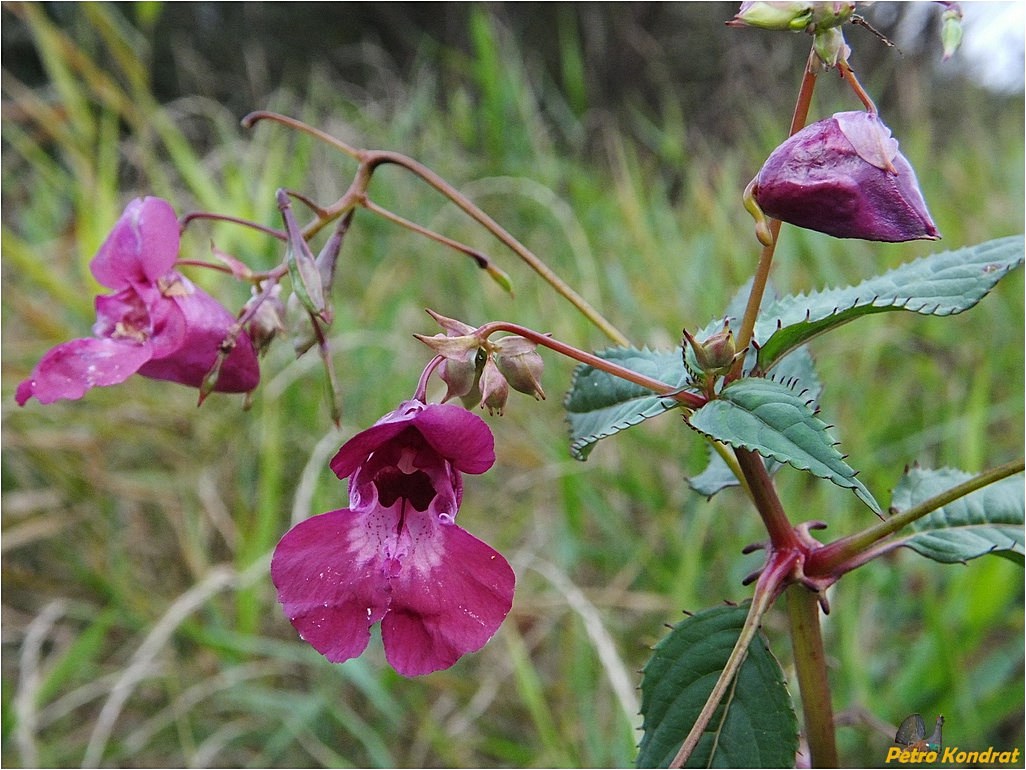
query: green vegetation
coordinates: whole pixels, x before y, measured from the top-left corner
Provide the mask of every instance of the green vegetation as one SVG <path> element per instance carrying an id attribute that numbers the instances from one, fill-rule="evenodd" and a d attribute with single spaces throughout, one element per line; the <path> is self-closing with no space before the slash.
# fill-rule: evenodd
<path id="1" fill-rule="evenodd" d="M 3 764 L 7 766 L 622 766 L 633 763 L 637 745 L 638 671 L 669 624 L 691 611 L 749 597 L 739 581 L 761 561 L 738 550 L 762 535 L 757 517 L 735 489 L 707 502 L 689 491 L 679 469 L 701 470 L 705 451 L 671 414 L 599 445 L 585 464 L 570 458 L 561 401 L 573 367 L 546 354 L 545 403 L 514 396 L 503 418 L 490 418 L 499 459 L 488 475 L 467 479 L 461 524 L 508 556 L 519 578 L 514 610 L 491 643 L 445 672 L 406 681 L 384 666 L 379 641 L 360 659 L 335 667 L 297 639 L 275 600 L 267 569 L 269 551 L 293 521 L 345 505 L 345 487 L 326 466 L 337 446 L 411 394 L 429 353 L 411 334 L 437 332 L 424 307 L 474 324 L 511 319 L 589 349 L 608 343 L 509 254 L 415 178 L 384 168 L 372 188 L 378 203 L 490 254 L 513 278 L 513 299 L 458 254 L 360 211 L 343 248 L 332 338 L 345 409 L 340 432 L 332 428 L 322 372 L 313 354 L 296 361 L 287 343 L 271 348 L 251 411 L 238 399 L 215 394 L 198 410 L 191 390 L 137 378 L 74 402 L 16 407 L 13 389 L 50 345 L 90 333 L 94 288 L 87 263 L 128 199 L 150 193 L 171 199 L 179 213 L 206 208 L 276 226 L 275 188 L 289 187 L 328 203 L 344 192 L 353 164 L 328 148 L 266 123 L 247 133 L 219 104 L 201 95 L 158 105 L 144 64 L 145 36 L 104 5 L 85 4 L 71 34 L 47 22 L 41 6 L 19 6 L 45 66 L 49 85 L 29 90 L 5 73 L 3 139 Z M 739 194 L 787 123 L 758 111 L 750 121 L 761 132 L 741 151 L 689 146 L 685 166 L 666 171 L 659 154 L 602 129 L 602 160 L 574 151 L 573 138 L 584 131 L 580 87 L 567 100 L 534 72 L 481 12 L 474 19 L 475 56 L 462 86 L 442 88 L 427 61 L 418 79 L 371 98 L 313 72 L 303 92 L 277 91 L 264 107 L 291 114 L 357 145 L 398 150 L 425 163 L 473 199 L 579 289 L 639 345 L 672 349 L 681 333 L 718 316 L 757 258 L 757 246 Z M 843 760 L 852 765 L 878 764 L 904 716 L 945 714 L 944 743 L 969 749 L 1023 746 L 1023 587 L 1021 566 L 990 556 L 964 567 L 937 565 L 905 550 L 853 573 L 834 590 L 825 629 Z M 812 348 L 824 382 L 823 405 L 861 482 L 885 502 L 907 463 L 978 471 L 1021 455 L 1023 444 L 1023 286 L 1021 273 L 1008 278 L 974 310 L 954 319 L 890 316 L 860 320 Z M 891 125 L 915 168 L 947 248 L 1023 231 L 1023 113 L 1021 100 L 996 108 L 980 96 L 950 126 L 924 116 Z M 772 280 L 789 291 L 851 283 L 935 249 L 930 243 L 875 247 L 784 228 Z M 846 491 L 784 468 L 779 477 L 784 501 L 843 535 L 873 515 Z M 210 243 L 261 268 L 279 261 L 276 242 L 240 227 L 199 222 L 189 227 L 182 247 L 207 260 Z M 784 615 L 774 611 L 765 629 L 773 651 L 790 671 Z M 676 122 L 661 128 L 660 147 L 684 147 L 694 139 Z M 215 290 L 230 308 L 242 305 L 246 293 L 227 294 Z M 580 75 L 579 49 L 563 76 Z"/>

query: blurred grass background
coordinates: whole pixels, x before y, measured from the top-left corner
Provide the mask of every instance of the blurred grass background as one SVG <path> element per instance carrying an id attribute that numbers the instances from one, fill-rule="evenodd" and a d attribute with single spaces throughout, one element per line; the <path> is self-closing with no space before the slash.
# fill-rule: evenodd
<path id="1" fill-rule="evenodd" d="M 345 488 L 325 465 L 339 444 L 411 394 L 428 352 L 410 335 L 437 332 L 424 307 L 474 323 L 512 319 L 589 349 L 608 344 L 530 272 L 425 186 L 394 168 L 381 168 L 370 191 L 377 203 L 491 254 L 514 278 L 513 299 L 453 252 L 360 212 L 344 246 L 332 340 L 345 399 L 342 429 L 332 428 L 317 358 L 294 360 L 286 343 L 271 349 L 253 408 L 218 394 L 197 411 L 191 390 L 137 378 L 68 404 L 14 406 L 13 389 L 50 345 L 90 333 L 95 285 L 87 264 L 126 202 L 141 194 L 166 196 L 180 213 L 200 208 L 278 225 L 273 190 L 287 186 L 329 203 L 348 186 L 351 162 L 310 140 L 266 123 L 247 133 L 237 122 L 251 108 L 291 113 L 356 145 L 404 151 L 445 176 L 572 282 L 638 345 L 673 347 L 681 331 L 714 318 L 754 266 L 756 247 L 739 192 L 784 132 L 807 43 L 804 37 L 722 29 L 733 5 L 552 6 L 289 5 L 288 23 L 272 16 L 285 5 L 3 5 L 3 558 L 2 759 L 4 766 L 624 766 L 634 761 L 639 674 L 650 647 L 682 612 L 749 596 L 739 580 L 760 563 L 739 548 L 761 538 L 757 519 L 735 491 L 706 502 L 689 493 L 684 476 L 701 468 L 705 451 L 672 414 L 600 445 L 584 465 L 568 457 L 560 402 L 573 367 L 548 355 L 542 404 L 514 394 L 504 418 L 491 418 L 499 461 L 488 475 L 468 479 L 461 525 L 508 555 L 519 577 L 514 611 L 490 644 L 446 672 L 406 681 L 387 668 L 377 640 L 359 660 L 332 666 L 298 640 L 276 603 L 266 567 L 270 549 L 293 521 L 345 505 Z M 996 557 L 948 568 L 901 552 L 853 573 L 833 589 L 825 631 L 844 762 L 879 765 L 890 742 L 885 729 L 912 712 L 946 715 L 945 743 L 968 749 L 1023 746 L 1023 580 L 1021 567 Z M 813 344 L 825 386 L 822 410 L 864 482 L 884 502 L 907 462 L 979 470 L 1021 455 L 1023 446 L 1023 284 L 1019 271 L 968 314 L 950 319 L 877 316 Z M 1023 231 L 1023 102 L 1021 92 L 997 96 L 923 62 L 939 50 L 932 28 L 902 43 L 902 57 L 854 29 L 855 63 L 917 171 L 947 249 Z M 772 279 L 783 292 L 853 282 L 935 249 L 933 244 L 869 245 L 785 229 Z M 824 518 L 833 537 L 870 523 L 871 515 L 844 491 L 785 469 L 778 480 L 794 519 Z M 183 255 L 206 259 L 210 242 L 262 268 L 280 260 L 277 244 L 235 226 L 199 223 L 183 237 Z M 829 76 L 819 85 L 817 114 L 856 106 Z M 783 618 L 775 612 L 765 630 L 786 671 L 792 669 Z M 233 308 L 245 301 L 244 290 L 190 271 Z M 319 47 L 317 34 L 348 39 Z"/>

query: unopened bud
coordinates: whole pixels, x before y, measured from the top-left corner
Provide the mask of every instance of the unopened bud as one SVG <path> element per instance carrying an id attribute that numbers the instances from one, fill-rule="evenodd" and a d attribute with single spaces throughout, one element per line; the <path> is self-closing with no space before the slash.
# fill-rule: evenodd
<path id="1" fill-rule="evenodd" d="M 285 308 L 279 297 L 281 290 L 280 283 L 272 287 L 268 296 L 260 299 L 262 291 L 258 291 L 257 287 L 253 287 L 253 296 L 247 301 L 244 311 L 249 309 L 256 301 L 260 302 L 254 314 L 246 326 L 248 333 L 256 351 L 260 355 L 264 354 L 275 337 L 285 330 L 284 320 Z"/>
<path id="2" fill-rule="evenodd" d="M 961 9 L 957 2 L 945 3 L 947 7 L 942 16 L 942 27 L 941 36 L 943 47 L 943 60 L 948 60 L 959 49 L 963 34 Z"/>
<path id="3" fill-rule="evenodd" d="M 691 349 L 698 367 L 705 374 L 719 375 L 727 373 L 735 362 L 737 355 L 735 341 L 729 324 L 725 322 L 723 329 L 700 342 L 696 340 L 684 329 L 683 334 Z"/>
<path id="4" fill-rule="evenodd" d="M 899 151 L 890 131 L 875 114 L 864 112 L 842 112 L 808 126 L 789 138 L 771 154 L 756 177 L 751 194 L 765 214 L 797 226 L 839 237 L 891 242 L 939 238 L 939 233 L 927 209 L 911 165 Z"/>
<path id="5" fill-rule="evenodd" d="M 545 400 L 545 395 L 540 382 L 544 366 L 543 360 L 536 350 L 536 345 L 523 337 L 512 335 L 498 340 L 495 344 L 496 349 L 495 360 L 499 370 L 513 388 L 519 392 L 534 396 L 538 400 Z"/>
<path id="6" fill-rule="evenodd" d="M 421 335 L 413 335 L 434 350 L 436 354 L 445 358 L 439 369 L 439 376 L 447 385 L 448 389 L 443 401 L 456 397 L 465 397 L 471 392 L 480 374 L 485 353 L 480 347 L 480 342 L 473 336 L 446 337 L 439 335 L 428 337 Z"/>
<path id="7" fill-rule="evenodd" d="M 839 26 L 850 19 L 855 10 L 855 3 L 850 0 L 838 0 L 831 2 L 813 2 L 811 23 L 815 32 L 820 32 L 827 29 Z"/>
<path id="8" fill-rule="evenodd" d="M 742 3 L 739 11 L 726 25 L 735 27 L 748 26 L 771 30 L 803 31 L 812 20 L 814 2 L 782 2 L 752 1 Z"/>
<path id="9" fill-rule="evenodd" d="M 855 3 L 848 0 L 834 2 L 743 2 L 737 14 L 727 24 L 735 27 L 748 26 L 777 31 L 807 32 L 813 34 L 841 25 L 850 18 L 855 8 Z"/>
<path id="10" fill-rule="evenodd" d="M 481 405 L 487 408 L 490 414 L 497 412 L 501 417 L 509 394 L 509 385 L 490 356 L 484 364 L 480 377 L 479 385 L 481 397 Z"/>
<path id="11" fill-rule="evenodd" d="M 839 62 L 847 62 L 851 52 L 850 48 L 846 43 L 842 30 L 837 26 L 831 26 L 815 32 L 813 42 L 813 48 L 820 63 L 826 68 L 836 67 Z"/>

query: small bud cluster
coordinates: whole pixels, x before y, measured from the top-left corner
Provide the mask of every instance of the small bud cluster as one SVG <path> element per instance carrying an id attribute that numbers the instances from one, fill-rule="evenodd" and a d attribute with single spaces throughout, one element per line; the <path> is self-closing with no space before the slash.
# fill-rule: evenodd
<path id="1" fill-rule="evenodd" d="M 476 333 L 476 329 L 458 320 L 446 317 L 429 310 L 430 314 L 446 333 L 432 336 L 414 335 L 445 360 L 440 367 L 440 376 L 447 386 L 447 392 L 442 402 L 458 397 L 467 408 L 486 407 L 490 414 L 503 414 L 510 388 L 542 400 L 545 396 L 540 380 L 543 368 L 543 360 L 536 350 L 536 344 L 519 335 L 509 335 L 494 341 L 480 338 Z"/>
<path id="2" fill-rule="evenodd" d="M 701 341 L 697 340 L 687 330 L 683 330 L 684 344 L 682 353 L 685 366 L 696 382 L 700 383 L 708 396 L 712 397 L 717 379 L 730 372 L 736 361 L 744 355 L 746 351 L 737 351 L 734 337 L 729 325 L 729 319 L 725 319 L 722 329 Z"/>

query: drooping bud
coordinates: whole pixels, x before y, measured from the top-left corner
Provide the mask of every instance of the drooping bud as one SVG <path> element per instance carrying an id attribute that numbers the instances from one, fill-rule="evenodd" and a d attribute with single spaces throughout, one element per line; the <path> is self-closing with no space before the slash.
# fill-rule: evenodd
<path id="1" fill-rule="evenodd" d="M 813 2 L 775 2 L 754 0 L 743 2 L 737 14 L 726 25 L 735 27 L 748 26 L 771 30 L 780 30 L 801 31 L 806 29 L 813 17 Z"/>
<path id="2" fill-rule="evenodd" d="M 509 393 L 509 385 L 499 370 L 492 358 L 488 357 L 484 364 L 480 377 L 479 385 L 481 397 L 480 404 L 488 410 L 490 415 L 497 413 L 502 416 Z"/>
<path id="3" fill-rule="evenodd" d="M 484 355 L 480 342 L 476 337 L 469 335 L 447 337 L 442 335 L 427 336 L 415 334 L 416 338 L 431 348 L 436 354 L 446 358 L 439 370 L 439 375 L 449 388 L 442 402 L 454 397 L 464 397 L 470 393 L 480 373 L 480 367 L 484 364 L 477 359 Z"/>
<path id="4" fill-rule="evenodd" d="M 828 69 L 837 66 L 839 62 L 847 62 L 851 52 L 850 48 L 846 43 L 841 27 L 831 26 L 815 33 L 813 43 L 813 48 L 820 63 L 823 67 Z"/>
<path id="5" fill-rule="evenodd" d="M 415 334 L 416 338 L 427 345 L 438 355 L 444 356 L 445 360 L 439 369 L 439 376 L 447 384 L 447 392 L 443 401 L 456 397 L 473 400 L 472 407 L 482 402 L 477 393 L 477 387 L 484 363 L 485 352 L 482 348 L 482 341 L 474 335 L 475 328 L 461 321 L 443 316 L 429 309 L 427 311 L 445 331 L 445 335 L 426 336 Z"/>
<path id="6" fill-rule="evenodd" d="M 538 400 L 544 400 L 545 396 L 540 380 L 544 365 L 543 360 L 536 350 L 536 344 L 519 335 L 511 335 L 502 338 L 494 343 L 496 350 L 494 357 L 499 370 L 513 388 L 519 392 L 534 396 Z"/>
<path id="7" fill-rule="evenodd" d="M 277 284 L 272 287 L 268 296 L 260 299 L 263 292 L 254 286 L 251 298 L 247 302 L 243 312 L 248 310 L 256 301 L 260 302 L 254 314 L 245 327 L 257 353 L 263 355 L 275 337 L 285 330 L 284 320 L 285 314 L 285 307 L 280 299 L 281 285 Z"/>
<path id="8" fill-rule="evenodd" d="M 288 236 L 286 247 L 285 261 L 292 284 L 293 291 L 307 311 L 313 315 L 320 316 L 326 312 L 327 308 L 322 279 L 314 257 L 306 242 L 291 210 L 291 206 L 287 192 L 279 189 L 277 193 L 278 206 L 283 218 Z M 324 320 L 330 321 L 329 317 L 325 316 Z"/>
<path id="9" fill-rule="evenodd" d="M 944 3 L 946 8 L 942 15 L 942 27 L 941 36 L 943 47 L 943 60 L 948 60 L 957 51 L 961 44 L 963 32 L 962 25 L 962 10 L 957 2 Z"/>
<path id="10" fill-rule="evenodd" d="M 808 126 L 789 138 L 771 154 L 756 177 L 752 195 L 765 214 L 788 223 L 838 237 L 890 242 L 940 238 L 939 233 L 927 209 L 911 165 L 899 151 L 890 131 L 875 114 L 864 112 L 842 112 Z"/>

